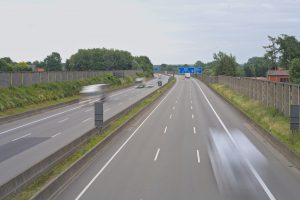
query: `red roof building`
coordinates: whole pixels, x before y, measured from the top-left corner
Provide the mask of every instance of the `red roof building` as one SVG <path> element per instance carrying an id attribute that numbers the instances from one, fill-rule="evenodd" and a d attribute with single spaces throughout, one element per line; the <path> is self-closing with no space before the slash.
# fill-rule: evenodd
<path id="1" fill-rule="evenodd" d="M 282 69 L 279 69 L 275 70 L 268 70 L 267 75 L 267 79 L 271 81 L 282 82 L 289 82 L 289 74 L 288 70 Z"/>

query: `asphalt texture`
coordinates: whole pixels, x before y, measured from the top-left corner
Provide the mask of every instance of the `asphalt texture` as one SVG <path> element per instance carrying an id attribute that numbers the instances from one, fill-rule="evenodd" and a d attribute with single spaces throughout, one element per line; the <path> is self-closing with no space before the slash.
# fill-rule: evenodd
<path id="1" fill-rule="evenodd" d="M 263 139 L 255 128 L 251 125 L 249 121 L 200 81 L 193 79 L 186 79 L 182 76 L 178 76 L 176 84 L 165 96 L 162 100 L 154 104 L 151 108 L 135 121 L 130 123 L 99 152 L 96 160 L 57 195 L 54 199 L 77 199 L 92 200 L 96 199 L 115 200 L 151 200 L 156 199 L 165 200 L 200 199 L 207 200 L 230 199 L 257 199 L 298 200 L 300 196 L 300 178 L 299 171 L 292 166 L 281 154 Z M 245 170 L 245 174 L 235 174 L 238 183 L 241 183 L 239 178 L 244 177 L 247 171 L 255 192 L 246 196 L 239 196 L 239 191 L 234 190 L 223 193 L 217 183 L 217 174 L 213 171 L 209 152 L 209 135 L 214 130 L 229 135 L 238 129 L 253 145 L 266 161 L 262 164 L 256 161 L 256 157 L 247 163 L 249 170 Z M 222 173 L 227 173 L 225 169 Z"/>
<path id="2" fill-rule="evenodd" d="M 32 166 L 90 130 L 94 127 L 94 102 L 98 99 L 96 98 L 87 100 L 85 99 L 79 103 L 53 110 L 5 124 L 0 125 L 0 186 Z M 146 82 L 146 88 L 137 88 L 134 86 L 114 92 L 109 94 L 108 99 L 104 104 L 104 121 L 112 117 L 152 92 L 158 88 L 157 83 L 158 79 L 154 79 Z M 169 76 L 162 76 L 163 84 L 167 83 Z"/>

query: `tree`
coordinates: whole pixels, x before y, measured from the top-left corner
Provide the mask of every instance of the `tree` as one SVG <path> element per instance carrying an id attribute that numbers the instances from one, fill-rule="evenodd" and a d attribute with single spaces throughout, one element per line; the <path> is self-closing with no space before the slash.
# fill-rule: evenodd
<path id="1" fill-rule="evenodd" d="M 202 67 L 206 64 L 205 63 L 199 60 L 193 65 L 196 67 Z"/>
<path id="2" fill-rule="evenodd" d="M 277 68 L 278 55 L 279 49 L 277 43 L 277 39 L 274 37 L 268 36 L 268 38 L 271 43 L 270 45 L 264 46 L 262 47 L 267 50 L 266 51 L 265 55 L 264 55 L 266 59 L 270 60 L 271 64 L 272 64 L 272 68 Z"/>
<path id="3" fill-rule="evenodd" d="M 52 54 L 48 56 L 44 59 L 45 69 L 48 71 L 60 71 L 62 70 L 62 66 L 61 59 L 62 61 L 60 54 L 56 52 L 53 52 Z"/>
<path id="4" fill-rule="evenodd" d="M 281 67 L 288 68 L 289 66 L 289 65 L 294 58 L 300 58 L 300 43 L 294 36 L 290 36 L 283 34 L 276 39 L 276 43 L 279 47 L 278 46 L 278 50 L 280 54 L 279 59 L 279 63 Z"/>
<path id="5" fill-rule="evenodd" d="M 12 68 L 10 64 L 5 61 L 5 59 L 1 58 L 0 61 L 0 72 L 5 72 L 12 71 Z"/>
<path id="6" fill-rule="evenodd" d="M 138 62 L 142 69 L 146 74 L 146 76 L 153 76 L 153 65 L 150 60 L 147 56 L 137 56 L 139 57 L 135 57 L 135 60 Z"/>
<path id="7" fill-rule="evenodd" d="M 300 58 L 296 58 L 292 60 L 290 66 L 289 74 L 290 78 L 290 81 L 294 83 L 300 84 Z"/>
<path id="8" fill-rule="evenodd" d="M 236 76 L 237 74 L 237 69 L 238 65 L 236 61 L 235 57 L 230 54 L 231 55 L 228 55 L 222 52 L 220 52 L 216 54 L 213 55 L 216 66 L 216 75 L 221 75 Z"/>
<path id="9" fill-rule="evenodd" d="M 271 65 L 270 61 L 269 61 L 262 57 L 253 57 L 249 59 L 248 59 L 247 63 L 245 63 L 243 67 L 245 75 L 245 76 L 250 77 L 259 77 L 266 76 L 266 74 L 269 68 L 271 68 L 272 65 Z"/>

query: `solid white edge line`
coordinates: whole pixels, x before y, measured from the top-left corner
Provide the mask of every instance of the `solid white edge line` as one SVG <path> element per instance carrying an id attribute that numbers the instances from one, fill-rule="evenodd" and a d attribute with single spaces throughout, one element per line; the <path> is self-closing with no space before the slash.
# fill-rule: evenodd
<path id="1" fill-rule="evenodd" d="M 16 141 L 23 138 L 28 136 L 32 134 L 30 133 L 27 134 L 12 140 L 10 141 Z"/>
<path id="2" fill-rule="evenodd" d="M 197 162 L 200 163 L 200 156 L 198 148 L 197 151 Z"/>
<path id="3" fill-rule="evenodd" d="M 158 157 L 160 150 L 160 148 L 158 148 L 158 149 L 155 156 L 154 161 L 156 161 Z"/>
<path id="4" fill-rule="evenodd" d="M 63 133 L 60 132 L 58 133 L 54 134 L 56 135 L 50 136 L 53 138 Z"/>
<path id="5" fill-rule="evenodd" d="M 235 146 L 238 146 L 233 138 L 231 134 L 219 116 L 208 99 L 207 97 L 198 83 L 198 82 L 193 79 L 193 80 L 196 84 L 200 90 L 205 99 L 215 115 L 225 131 Z M 251 171 L 258 181 L 268 196 L 270 200 L 276 200 L 276 199 L 264 182 L 252 165 L 246 158 L 244 158 L 247 164 Z"/>
<path id="6" fill-rule="evenodd" d="M 150 113 L 136 129 L 128 138 L 119 148 L 105 164 L 92 179 L 84 188 L 75 199 L 75 200 L 79 200 L 82 196 L 93 183 L 101 174 L 104 170 L 111 162 L 116 156 L 124 147 L 136 133 L 140 128 L 147 120 L 156 110 L 165 100 L 171 93 L 177 85 L 177 82 L 174 86 L 168 93 L 160 102 Z"/>
<path id="7" fill-rule="evenodd" d="M 167 131 L 167 125 L 164 130 L 164 133 L 168 132 Z"/>

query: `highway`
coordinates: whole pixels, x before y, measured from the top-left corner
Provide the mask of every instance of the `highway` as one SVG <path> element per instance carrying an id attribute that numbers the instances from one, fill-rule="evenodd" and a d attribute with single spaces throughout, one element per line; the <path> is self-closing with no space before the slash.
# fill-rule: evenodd
<path id="1" fill-rule="evenodd" d="M 98 99 L 92 99 L 89 101 L 84 101 L 65 107 L 53 110 L 5 124 L 0 125 L 0 185 L 6 182 L 56 151 L 82 135 L 94 127 L 94 110 L 93 103 Z M 153 85 L 153 87 L 145 88 L 135 88 L 134 86 L 114 92 L 110 93 L 107 101 L 104 105 L 104 121 L 110 118 L 152 92 L 158 88 L 156 78 L 146 83 L 148 86 Z M 162 76 L 163 85 L 167 82 L 169 76 Z"/>
<path id="2" fill-rule="evenodd" d="M 298 200 L 300 196 L 300 173 L 283 156 L 260 136 L 257 129 L 251 125 L 249 121 L 201 82 L 195 79 L 187 79 L 177 76 L 176 85 L 158 102 L 153 105 L 135 121 L 130 123 L 99 152 L 96 160 L 57 195 L 54 199 L 61 200 L 79 199 L 90 200 L 98 199 L 113 200 L 151 200 L 156 199 L 165 200 L 202 199 L 207 200 L 230 199 L 245 199 Z M 233 141 L 237 132 L 244 136 L 244 141 L 249 141 L 251 144 L 248 149 L 244 145 L 237 154 L 243 166 L 244 174 L 235 173 L 234 177 L 237 183 L 236 187 L 240 188 L 247 180 L 251 180 L 251 187 L 245 194 L 241 194 L 239 190 L 235 189 L 224 191 L 220 189 L 217 175 L 212 167 L 211 158 L 215 156 L 210 149 L 210 138 L 216 131 L 221 137 L 225 136 Z M 227 175 L 226 167 L 224 167 L 221 176 Z M 233 153 L 225 156 L 233 158 Z M 241 139 L 234 142 L 239 143 Z M 242 153 L 244 149 L 249 150 Z"/>

